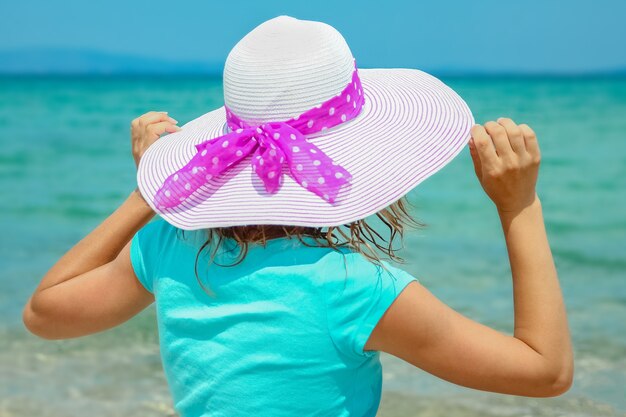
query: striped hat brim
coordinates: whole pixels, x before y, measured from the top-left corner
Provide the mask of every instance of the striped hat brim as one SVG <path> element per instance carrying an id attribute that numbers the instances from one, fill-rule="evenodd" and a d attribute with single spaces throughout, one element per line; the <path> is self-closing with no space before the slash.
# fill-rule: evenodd
<path id="1" fill-rule="evenodd" d="M 358 117 L 324 132 L 308 136 L 310 141 L 353 175 L 350 185 L 342 188 L 334 205 L 305 189 L 290 176 L 288 166 L 283 167 L 283 185 L 274 195 L 266 192 L 263 183 L 251 169 L 250 155 L 221 175 L 210 180 L 179 206 L 163 211 L 154 207 L 153 198 L 166 178 L 186 164 L 196 153 L 195 144 L 227 133 L 224 106 L 209 112 L 187 123 L 178 131 L 156 141 L 149 147 L 140 160 L 137 176 L 139 190 L 153 210 L 175 227 L 186 230 L 258 224 L 320 227 L 344 225 L 369 216 L 390 205 L 447 164 L 466 146 L 474 120 L 469 107 L 457 93 L 434 76 L 418 69 L 359 69 L 365 104 Z"/>

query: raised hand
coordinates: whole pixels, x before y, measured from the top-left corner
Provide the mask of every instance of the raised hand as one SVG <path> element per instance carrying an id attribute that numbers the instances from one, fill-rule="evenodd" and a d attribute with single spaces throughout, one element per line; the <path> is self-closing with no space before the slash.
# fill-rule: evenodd
<path id="1" fill-rule="evenodd" d="M 131 122 L 131 147 L 136 166 L 138 167 L 140 159 L 143 154 L 148 148 L 153 143 L 163 134 L 167 132 L 172 133 L 181 129 L 175 124 L 179 123 L 174 119 L 168 116 L 167 112 L 157 111 L 150 111 L 138 117 Z"/>
<path id="2" fill-rule="evenodd" d="M 482 125 L 474 125 L 471 130 L 471 138 L 469 143 L 470 153 L 473 161 L 476 174 L 482 187 L 500 212 L 518 212 L 534 202 L 536 198 L 536 184 L 541 157 L 537 139 L 535 132 L 526 124 L 517 125 L 509 118 L 499 118 L 496 122 L 490 121 Z"/>

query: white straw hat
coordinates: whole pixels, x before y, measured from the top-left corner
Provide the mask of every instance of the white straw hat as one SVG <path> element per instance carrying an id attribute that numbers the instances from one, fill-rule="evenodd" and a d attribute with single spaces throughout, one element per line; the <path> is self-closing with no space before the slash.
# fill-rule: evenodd
<path id="1" fill-rule="evenodd" d="M 170 224 L 185 230 L 242 225 L 266 224 L 320 227 L 342 225 L 367 217 L 388 206 L 447 164 L 466 146 L 474 120 L 468 106 L 455 92 L 435 77 L 416 69 L 356 69 L 355 60 L 345 40 L 337 30 L 324 23 L 281 16 L 262 23 L 237 43 L 227 57 L 223 77 L 225 106 L 209 112 L 183 125 L 181 130 L 158 140 L 149 147 L 140 160 L 137 175 L 139 190 L 151 207 Z M 303 179 L 301 163 L 296 169 L 295 155 L 285 136 L 268 145 L 271 136 L 264 132 L 268 151 L 285 149 L 285 158 L 280 158 L 279 187 L 272 192 L 268 192 L 267 177 L 262 180 L 258 162 L 251 151 L 217 175 L 207 175 L 174 207 L 166 208 L 158 204 L 159 189 L 180 176 L 176 174 L 204 149 L 203 156 L 213 148 L 204 145 L 208 140 L 221 137 L 230 138 L 246 133 L 229 128 L 229 122 L 243 120 L 242 127 L 270 126 L 274 122 L 293 121 L 320 108 L 332 115 L 337 101 L 345 98 L 355 111 L 347 120 L 344 114 L 336 125 L 306 134 L 305 120 L 299 120 L 306 143 L 324 154 L 347 174 L 336 197 L 314 192 Z M 255 138 L 245 137 L 250 140 L 248 150 L 257 143 Z M 319 161 L 314 160 L 310 168 L 319 169 Z M 180 190 L 190 190 L 188 182 Z M 225 149 L 229 140 L 221 140 Z M 329 165 L 323 166 L 330 175 Z M 206 167 L 194 167 L 193 172 Z"/>

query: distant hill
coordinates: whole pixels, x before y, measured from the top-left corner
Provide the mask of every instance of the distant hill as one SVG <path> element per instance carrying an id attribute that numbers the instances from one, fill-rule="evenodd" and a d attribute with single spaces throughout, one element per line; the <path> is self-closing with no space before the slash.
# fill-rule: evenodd
<path id="1" fill-rule="evenodd" d="M 130 75 L 134 74 L 149 75 L 200 75 L 221 76 L 223 71 L 223 63 L 195 61 L 175 61 L 153 57 L 145 57 L 129 54 L 116 53 L 85 49 L 71 49 L 41 47 L 37 48 L 22 48 L 10 50 L 0 50 L 0 75 Z M 438 76 L 501 77 L 536 77 L 553 76 L 557 77 L 600 76 L 626 76 L 626 68 L 620 68 L 594 72 L 566 71 L 517 71 L 505 69 L 459 68 L 424 68 L 424 70 Z"/>
<path id="2" fill-rule="evenodd" d="M 204 62 L 179 62 L 158 58 L 106 52 L 91 50 L 80 50 L 56 48 L 23 48 L 12 50 L 0 50 L 0 74 L 21 74 L 44 75 L 50 74 L 89 75 L 147 74 L 185 74 L 222 75 L 223 64 Z"/>

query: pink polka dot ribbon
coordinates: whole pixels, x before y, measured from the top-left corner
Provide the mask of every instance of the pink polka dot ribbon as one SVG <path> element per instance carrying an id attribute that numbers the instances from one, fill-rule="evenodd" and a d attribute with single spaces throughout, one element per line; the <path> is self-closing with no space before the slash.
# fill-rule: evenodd
<path id="1" fill-rule="evenodd" d="M 191 196 L 195 191 L 252 153 L 251 163 L 253 170 L 262 181 L 267 192 L 276 193 L 282 183 L 283 164 L 287 165 L 290 175 L 303 187 L 331 203 L 335 202 L 338 193 L 343 185 L 348 184 L 352 177 L 348 171 L 339 165 L 312 143 L 305 135 L 325 130 L 352 119 L 360 113 L 364 103 L 364 98 L 356 64 L 351 81 L 342 92 L 317 106 L 287 121 L 268 122 L 260 125 L 251 125 L 240 119 L 225 105 L 227 122 L 231 132 L 222 136 L 210 139 L 196 145 L 197 152 L 186 165 L 168 177 L 155 195 L 154 203 L 157 208 L 164 209 L 176 207 Z"/>

